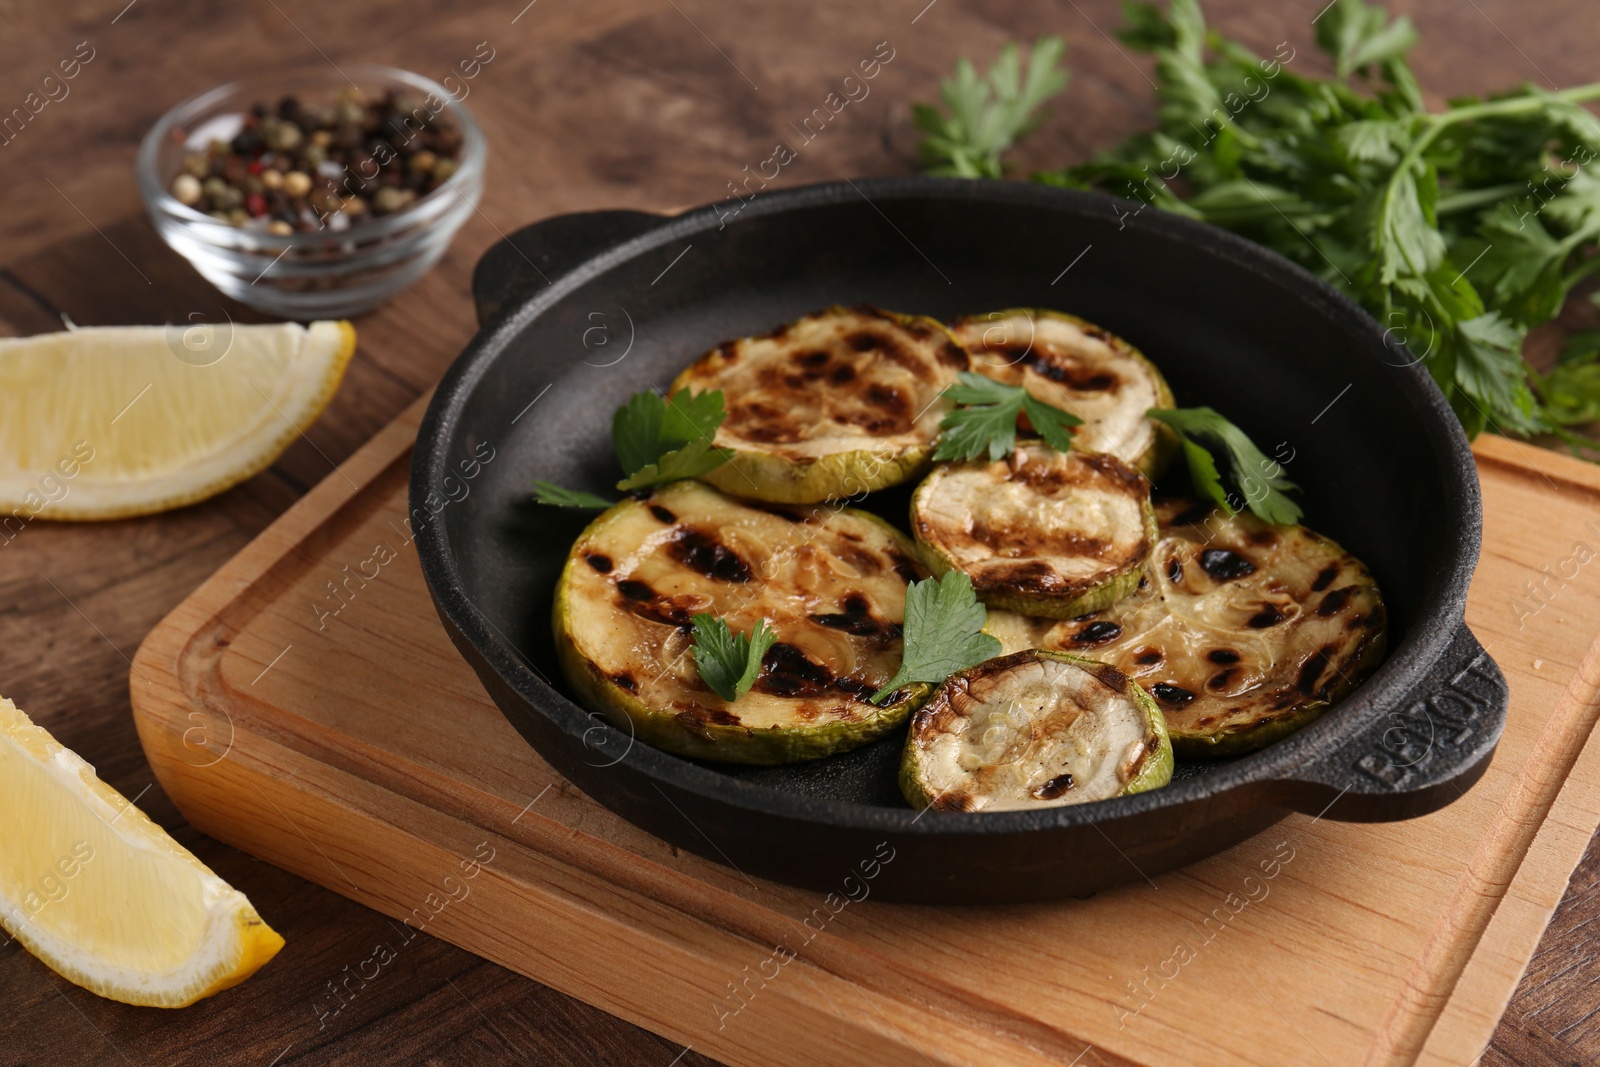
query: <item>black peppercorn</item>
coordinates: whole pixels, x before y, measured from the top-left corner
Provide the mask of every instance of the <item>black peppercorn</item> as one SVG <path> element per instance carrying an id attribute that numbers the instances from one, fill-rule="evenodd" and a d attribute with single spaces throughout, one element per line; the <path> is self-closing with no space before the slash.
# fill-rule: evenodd
<path id="1" fill-rule="evenodd" d="M 431 115 L 417 101 L 388 92 L 374 100 L 347 88 L 328 103 L 305 103 L 293 94 L 251 105 L 231 141 L 213 140 L 205 150 L 187 150 L 169 189 L 179 201 L 219 220 L 276 234 L 343 228 L 402 210 L 449 180 L 456 172 L 463 141 L 458 128 Z"/>

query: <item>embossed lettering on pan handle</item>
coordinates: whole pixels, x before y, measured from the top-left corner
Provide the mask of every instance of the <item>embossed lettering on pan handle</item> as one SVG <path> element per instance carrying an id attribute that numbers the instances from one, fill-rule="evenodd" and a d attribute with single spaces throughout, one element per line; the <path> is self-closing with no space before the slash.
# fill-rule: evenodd
<path id="1" fill-rule="evenodd" d="M 1389 821 L 1433 812 L 1458 798 L 1486 769 L 1504 726 L 1509 694 L 1504 676 L 1463 621 L 1446 653 L 1404 703 L 1378 717 L 1359 737 L 1288 774 L 1289 804 L 1298 810 L 1343 821 Z"/>
<path id="2" fill-rule="evenodd" d="M 481 257 L 473 272 L 472 290 L 480 326 L 517 305 L 534 292 L 587 259 L 666 220 L 666 216 L 634 211 L 614 210 L 560 215 L 523 227 L 489 248 Z"/>

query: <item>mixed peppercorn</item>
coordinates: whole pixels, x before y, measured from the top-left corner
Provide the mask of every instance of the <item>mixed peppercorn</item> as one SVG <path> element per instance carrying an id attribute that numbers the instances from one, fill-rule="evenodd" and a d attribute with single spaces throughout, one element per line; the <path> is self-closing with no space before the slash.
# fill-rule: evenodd
<path id="1" fill-rule="evenodd" d="M 238 133 L 229 141 L 213 140 L 204 151 L 187 151 L 169 190 L 179 202 L 233 225 L 285 236 L 298 232 L 337 231 L 401 210 L 450 180 L 456 171 L 463 141 L 461 131 L 424 105 L 390 92 L 372 101 L 353 89 L 344 89 L 330 107 L 304 103 L 287 95 L 273 107 L 259 102 L 250 108 Z"/>

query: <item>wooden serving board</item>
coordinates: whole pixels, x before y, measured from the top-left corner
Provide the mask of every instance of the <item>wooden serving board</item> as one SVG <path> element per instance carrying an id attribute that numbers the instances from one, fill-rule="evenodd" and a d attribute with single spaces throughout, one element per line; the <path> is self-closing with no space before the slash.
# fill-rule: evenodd
<path id="1" fill-rule="evenodd" d="M 1485 437 L 1476 447 L 1485 496 L 1485 545 L 1467 619 L 1511 681 L 1511 707 L 1503 742 L 1482 782 L 1446 810 L 1405 823 L 1354 825 L 1293 815 L 1264 835 L 1189 868 L 1078 902 L 970 909 L 884 905 L 844 869 L 830 896 L 756 881 L 643 834 L 565 783 L 513 732 L 446 637 L 429 601 L 405 526 L 407 469 L 420 401 L 240 553 L 148 635 L 133 665 L 131 693 L 141 741 L 163 786 L 193 825 L 239 848 L 732 1065 L 1472 1064 L 1484 1048 L 1600 817 L 1600 746 L 1584 747 L 1600 709 L 1600 599 L 1580 596 L 1575 576 L 1600 546 L 1600 470 L 1514 442 Z"/>

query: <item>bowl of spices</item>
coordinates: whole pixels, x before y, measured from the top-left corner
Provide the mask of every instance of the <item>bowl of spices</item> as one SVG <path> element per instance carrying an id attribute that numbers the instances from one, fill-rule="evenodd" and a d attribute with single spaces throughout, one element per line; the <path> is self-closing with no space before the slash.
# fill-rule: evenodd
<path id="1" fill-rule="evenodd" d="M 375 308 L 415 282 L 435 264 L 481 199 L 487 151 L 481 131 L 467 108 L 439 83 L 413 73 L 375 65 L 346 65 L 341 72 L 326 66 L 245 79 L 210 90 L 172 108 L 144 137 L 137 160 L 138 186 L 153 224 L 164 240 L 228 297 L 279 317 L 304 320 L 345 317 Z"/>

